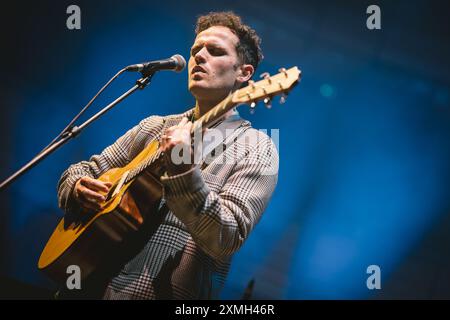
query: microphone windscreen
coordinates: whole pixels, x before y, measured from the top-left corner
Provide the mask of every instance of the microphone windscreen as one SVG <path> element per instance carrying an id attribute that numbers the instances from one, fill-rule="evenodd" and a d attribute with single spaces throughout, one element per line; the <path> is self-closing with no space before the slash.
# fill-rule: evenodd
<path id="1" fill-rule="evenodd" d="M 174 71 L 179 72 L 180 72 L 184 69 L 186 65 L 186 61 L 183 56 L 179 55 L 180 54 L 176 54 L 171 57 L 171 58 L 176 60 L 177 61 L 177 65 Z"/>

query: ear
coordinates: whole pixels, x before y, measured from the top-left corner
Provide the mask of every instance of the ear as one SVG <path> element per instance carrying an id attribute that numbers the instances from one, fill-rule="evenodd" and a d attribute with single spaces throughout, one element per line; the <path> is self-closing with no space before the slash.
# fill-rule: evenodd
<path id="1" fill-rule="evenodd" d="M 250 80 L 254 73 L 254 67 L 250 64 L 242 64 L 239 68 L 240 71 L 238 77 L 237 76 L 237 81 L 241 84 L 246 82 L 249 80 Z"/>

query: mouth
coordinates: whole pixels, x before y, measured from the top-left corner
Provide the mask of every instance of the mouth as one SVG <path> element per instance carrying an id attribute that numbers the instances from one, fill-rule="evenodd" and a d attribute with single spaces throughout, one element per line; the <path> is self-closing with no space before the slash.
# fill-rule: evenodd
<path id="1" fill-rule="evenodd" d="M 206 73 L 205 69 L 204 69 L 200 66 L 196 66 L 192 69 L 191 74 L 200 73 Z"/>

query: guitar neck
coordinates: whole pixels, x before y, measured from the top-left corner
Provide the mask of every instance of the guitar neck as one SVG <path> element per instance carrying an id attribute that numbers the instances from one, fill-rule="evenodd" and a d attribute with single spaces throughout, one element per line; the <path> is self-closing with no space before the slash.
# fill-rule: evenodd
<path id="1" fill-rule="evenodd" d="M 215 123 L 230 110 L 238 105 L 251 103 L 254 104 L 258 101 L 263 99 L 266 104 L 274 96 L 278 94 L 285 94 L 291 90 L 295 84 L 299 81 L 301 72 L 297 67 L 293 67 L 287 70 L 283 68 L 279 69 L 279 73 L 273 76 L 263 73 L 264 79 L 257 82 L 250 80 L 249 85 L 229 94 L 226 98 L 197 120 L 194 123 L 191 130 L 191 135 L 204 129 L 209 127 Z M 161 152 L 158 147 L 158 150 L 140 163 L 140 165 L 129 173 L 126 179 L 127 183 L 141 172 L 161 158 Z"/>
<path id="2" fill-rule="evenodd" d="M 230 110 L 238 104 L 232 102 L 233 93 L 230 95 L 197 120 L 194 123 L 191 130 L 191 135 L 193 135 L 197 130 L 201 130 L 210 126 L 218 120 Z M 158 148 L 158 150 L 147 158 L 142 161 L 136 168 L 128 173 L 126 179 L 124 180 L 126 184 L 127 183 L 137 176 L 144 170 L 160 160 L 162 156 L 162 151 Z"/>
<path id="3" fill-rule="evenodd" d="M 230 110 L 237 105 L 231 101 L 234 94 L 230 93 L 227 97 L 197 120 L 194 123 L 191 130 L 191 136 L 198 130 L 203 130 L 201 129 L 207 128 L 211 126 L 216 122 Z"/>

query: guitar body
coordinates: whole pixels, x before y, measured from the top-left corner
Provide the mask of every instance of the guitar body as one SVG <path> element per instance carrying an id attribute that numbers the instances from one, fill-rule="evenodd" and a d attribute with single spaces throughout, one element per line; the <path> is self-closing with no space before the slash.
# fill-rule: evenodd
<path id="1" fill-rule="evenodd" d="M 144 150 L 125 167 L 111 169 L 100 176 L 99 180 L 113 183 L 111 188 L 102 210 L 96 213 L 88 212 L 81 213 L 80 218 L 70 222 L 66 216 L 61 220 L 48 241 L 39 259 L 38 268 L 45 272 L 49 277 L 58 283 L 65 283 L 68 276 L 67 267 L 71 265 L 79 265 L 81 272 L 81 279 L 85 279 L 97 269 L 111 261 L 110 257 L 119 251 L 123 249 L 128 239 L 134 236 L 139 232 L 147 217 L 151 216 L 158 207 L 162 194 L 162 187 L 159 181 L 162 168 L 157 162 L 145 170 L 132 180 L 124 184 L 120 184 L 127 173 L 139 166 L 142 161 L 156 152 L 159 146 L 157 141 L 152 141 Z"/>

